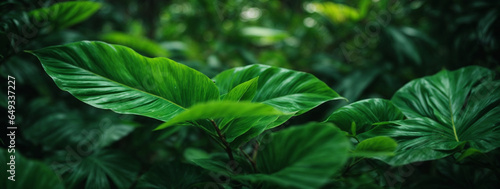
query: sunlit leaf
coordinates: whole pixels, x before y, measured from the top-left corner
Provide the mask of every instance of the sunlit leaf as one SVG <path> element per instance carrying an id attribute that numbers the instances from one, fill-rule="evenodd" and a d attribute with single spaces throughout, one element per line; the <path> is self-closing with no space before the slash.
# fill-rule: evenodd
<path id="1" fill-rule="evenodd" d="M 156 57 L 159 56 L 165 57 L 169 56 L 169 52 L 165 49 L 164 49 L 157 43 L 145 37 L 132 35 L 119 32 L 112 32 L 110 33 L 102 34 L 100 38 L 104 41 L 115 44 L 123 45 L 131 48 L 141 53 L 145 53 L 148 55 Z"/>

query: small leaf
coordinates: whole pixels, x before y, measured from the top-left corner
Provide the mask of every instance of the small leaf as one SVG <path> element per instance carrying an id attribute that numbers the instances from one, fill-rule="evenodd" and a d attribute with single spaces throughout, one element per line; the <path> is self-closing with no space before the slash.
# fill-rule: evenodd
<path id="1" fill-rule="evenodd" d="M 460 155 L 457 159 L 457 161 L 461 161 L 467 158 L 468 157 L 478 155 L 478 154 L 482 154 L 482 152 L 474 148 L 469 148 L 466 150 L 461 154 Z"/>
<path id="2" fill-rule="evenodd" d="M 224 100 L 244 101 L 251 101 L 254 97 L 256 95 L 258 83 L 258 77 L 257 77 L 242 83 L 238 85 L 232 89 L 225 95 Z"/>
<path id="3" fill-rule="evenodd" d="M 162 48 L 159 44 L 145 37 L 132 35 L 119 32 L 110 32 L 112 33 L 107 33 L 100 36 L 100 38 L 104 41 L 115 44 L 123 45 L 131 48 L 141 53 L 146 53 L 147 55 L 154 56 L 168 57 L 169 53 L 166 49 Z"/>
<path id="4" fill-rule="evenodd" d="M 352 121 L 351 126 L 351 134 L 354 136 L 356 136 L 356 125 L 355 121 Z"/>
<path id="5" fill-rule="evenodd" d="M 377 137 L 366 139 L 360 142 L 352 153 L 352 156 L 357 157 L 367 157 L 369 158 L 385 156 L 393 156 L 397 146 L 397 144 L 395 140 L 389 137 L 385 136 L 377 136 Z"/>

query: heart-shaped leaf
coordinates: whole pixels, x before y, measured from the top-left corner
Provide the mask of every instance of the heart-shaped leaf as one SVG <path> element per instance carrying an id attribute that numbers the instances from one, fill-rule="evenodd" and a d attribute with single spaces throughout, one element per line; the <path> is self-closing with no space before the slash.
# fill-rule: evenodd
<path id="1" fill-rule="evenodd" d="M 374 99 L 369 99 L 358 101 L 340 108 L 331 114 L 327 121 L 333 123 L 337 126 L 344 131 L 350 132 L 351 126 L 353 121 L 356 126 L 356 133 L 360 134 L 369 130 L 373 129 L 372 125 L 375 123 L 388 121 L 399 120 L 403 119 L 404 116 L 400 110 L 396 107 L 388 100 L 383 99 L 373 98 Z"/>
<path id="2" fill-rule="evenodd" d="M 277 186 L 287 188 L 318 188 L 328 182 L 329 178 L 341 168 L 347 160 L 350 143 L 343 132 L 330 123 L 310 123 L 305 125 L 291 128 L 271 134 L 269 139 L 270 143 L 261 143 L 262 151 L 259 151 L 256 160 L 257 168 L 260 173 L 235 176 L 234 178 L 240 180 L 247 180 L 264 188 L 276 188 Z"/>
<path id="3" fill-rule="evenodd" d="M 307 73 L 264 65 L 256 64 L 243 67 L 230 69 L 225 71 L 214 77 L 216 84 L 219 88 L 221 95 L 228 93 L 232 89 L 236 86 L 242 83 L 259 76 L 257 93 L 252 101 L 255 102 L 261 102 L 273 106 L 279 110 L 285 112 L 296 112 L 296 115 L 302 114 L 319 105 L 327 101 L 343 98 L 334 91 L 323 82 L 312 75 Z"/>
<path id="4" fill-rule="evenodd" d="M 465 143 L 482 152 L 488 152 L 500 146 L 499 140 L 500 136 L 500 82 L 493 80 L 495 75 L 493 71 L 477 66 L 472 66 L 453 71 L 444 70 L 435 75 L 413 80 L 396 92 L 392 99 L 393 102 L 409 119 L 392 122 L 400 126 L 377 127 L 375 135 L 385 135 L 396 139 L 399 145 L 395 156 L 384 160 L 392 165 L 399 165 L 419 161 L 432 160 L 448 156 Z"/>
<path id="5" fill-rule="evenodd" d="M 210 101 L 219 99 L 219 93 L 217 88 L 211 80 L 200 72 L 166 58 L 145 58 L 127 47 L 96 42 L 83 41 L 64 45 L 49 47 L 31 52 L 41 61 L 45 70 L 54 80 L 61 89 L 69 92 L 80 100 L 98 108 L 110 109 L 118 113 L 137 114 L 165 121 L 169 120 L 182 111 L 197 103 Z"/>

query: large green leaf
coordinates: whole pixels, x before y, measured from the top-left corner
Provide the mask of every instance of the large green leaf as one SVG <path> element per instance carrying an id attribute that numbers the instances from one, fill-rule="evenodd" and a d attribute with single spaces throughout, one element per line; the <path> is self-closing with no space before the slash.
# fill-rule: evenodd
<path id="1" fill-rule="evenodd" d="M 327 101 L 343 98 L 330 88 L 323 82 L 312 75 L 307 73 L 264 65 L 256 64 L 243 67 L 230 69 L 221 73 L 214 78 L 216 84 L 219 88 L 221 95 L 225 94 L 238 85 L 242 83 L 250 80 L 258 76 L 258 86 L 257 93 L 252 101 L 255 102 L 260 102 L 271 105 L 283 112 L 297 112 L 296 115 L 302 114 L 319 105 Z"/>
<path id="2" fill-rule="evenodd" d="M 441 158 L 451 154 L 465 143 L 469 146 L 483 152 L 488 152 L 500 146 L 499 140 L 500 136 L 500 81 L 494 81 L 494 72 L 478 66 L 471 66 L 454 71 L 444 70 L 435 75 L 413 80 L 396 92 L 392 99 L 393 103 L 409 118 L 405 120 L 393 121 L 400 126 L 380 127 L 376 129 L 376 135 L 386 135 L 396 139 L 399 145 L 395 156 L 384 160 L 393 165 L 399 165 L 419 161 L 431 160 Z"/>
<path id="3" fill-rule="evenodd" d="M 388 121 L 399 120 L 403 119 L 404 116 L 400 110 L 396 107 L 388 100 L 383 99 L 373 98 L 374 99 L 369 99 L 358 101 L 340 108 L 334 112 L 330 116 L 327 121 L 333 123 L 341 129 L 347 132 L 350 131 L 352 122 L 355 122 L 356 126 L 356 133 L 360 134 L 369 130 L 373 128 L 372 126 L 374 123 Z"/>
<path id="4" fill-rule="evenodd" d="M 276 115 L 285 115 L 285 113 L 277 110 L 273 107 L 269 105 L 260 103 L 245 102 L 223 101 L 214 101 L 206 103 L 202 103 L 195 105 L 184 111 L 165 123 L 156 128 L 156 130 L 162 129 L 176 124 L 188 121 L 193 121 L 205 119 L 210 119 L 212 120 L 222 118 L 229 118 L 231 119 L 243 117 L 258 117 Z M 249 124 L 241 124 L 242 128 L 243 127 Z"/>
<path id="5" fill-rule="evenodd" d="M 41 188 L 46 188 L 63 189 L 64 185 L 59 176 L 45 164 L 41 162 L 33 160 L 30 160 L 24 157 L 17 151 L 12 153 L 8 153 L 7 149 L 0 148 L 0 161 L 3 170 L 0 173 L 1 178 L 0 181 L 0 188 L 11 189 Z M 9 171 L 11 166 L 15 172 L 15 177 L 10 177 L 16 181 L 8 180 L 8 176 L 12 176 Z M 12 155 L 15 159 L 12 160 L 13 161 L 11 165 L 11 157 Z"/>
<path id="6" fill-rule="evenodd" d="M 291 128 L 281 131 L 272 134 L 269 139 L 270 143 L 261 143 L 262 151 L 259 151 L 256 160 L 257 168 L 260 173 L 237 176 L 235 178 L 241 180 L 247 180 L 252 182 L 265 188 L 275 188 L 278 186 L 282 188 L 318 188 L 328 182 L 329 178 L 341 168 L 347 160 L 350 143 L 343 132 L 330 123 L 311 123 L 304 125 Z"/>
<path id="7" fill-rule="evenodd" d="M 71 2 L 65 2 L 57 3 L 49 7 L 45 8 L 37 9 L 30 12 L 30 16 L 34 18 L 37 23 L 43 23 L 48 21 L 52 27 L 60 29 L 65 28 L 78 23 L 85 20 L 96 12 L 101 7 L 100 3 L 88 1 L 73 1 Z"/>
<path id="8" fill-rule="evenodd" d="M 140 168 L 139 164 L 128 155 L 115 151 L 97 151 L 97 152 L 87 157 L 82 158 L 73 165 L 66 180 L 67 184 L 72 188 L 79 185 L 84 185 L 86 189 L 99 188 L 113 188 L 113 184 L 118 188 L 130 188 L 130 187 L 135 179 Z"/>
<path id="9" fill-rule="evenodd" d="M 119 113 L 136 114 L 167 121 L 187 108 L 197 103 L 219 99 L 219 93 L 217 88 L 211 80 L 200 72 L 166 58 L 145 58 L 127 47 L 97 42 L 82 41 L 65 45 L 49 47 L 31 52 L 40 60 L 45 70 L 54 80 L 61 89 L 69 92 L 80 100 L 98 108 L 110 109 Z"/>

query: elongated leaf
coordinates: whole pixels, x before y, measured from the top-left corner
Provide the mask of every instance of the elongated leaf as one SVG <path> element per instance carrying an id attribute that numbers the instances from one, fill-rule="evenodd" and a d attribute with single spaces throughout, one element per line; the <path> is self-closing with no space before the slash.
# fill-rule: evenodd
<path id="1" fill-rule="evenodd" d="M 275 188 L 278 186 L 284 188 L 318 188 L 326 183 L 331 176 L 338 171 L 347 160 L 350 144 L 347 138 L 343 132 L 332 124 L 328 123 L 311 123 L 305 125 L 291 128 L 281 131 L 272 134 L 269 140 L 272 142 L 260 144 L 263 150 L 258 153 L 256 162 L 257 168 L 261 173 L 236 176 L 235 178 L 241 180 L 249 180 L 257 185 L 261 184 L 262 188 Z"/>
<path id="2" fill-rule="evenodd" d="M 91 155 L 82 159 L 75 164 L 66 181 L 69 186 L 73 187 L 80 184 L 85 183 L 85 188 L 89 189 L 96 188 L 111 188 L 115 185 L 119 188 L 130 188 L 131 185 L 136 177 L 140 167 L 138 163 L 125 154 L 114 151 L 99 151 Z"/>
<path id="3" fill-rule="evenodd" d="M 135 114 L 141 115 L 164 121 L 168 121 L 173 117 L 196 103 L 220 99 L 218 89 L 210 79 L 201 73 L 184 65 L 175 62 L 166 58 L 146 58 L 126 47 L 98 42 L 83 41 L 65 45 L 46 48 L 32 52 L 41 62 L 45 70 L 54 80 L 61 89 L 69 92 L 80 100 L 98 108 L 110 109 L 118 113 Z"/>
<path id="4" fill-rule="evenodd" d="M 271 105 L 283 112 L 297 112 L 296 115 L 302 114 L 319 105 L 327 101 L 343 98 L 321 81 L 311 74 L 280 68 L 257 64 L 244 67 L 227 70 L 221 73 L 214 78 L 216 84 L 219 88 L 221 95 L 225 94 L 238 85 L 259 76 L 257 93 L 252 102 L 260 102 Z"/>
<path id="5" fill-rule="evenodd" d="M 455 150 L 459 150 L 466 142 L 471 147 L 483 152 L 488 152 L 500 146 L 499 140 L 500 136 L 500 82 L 493 81 L 494 72 L 482 67 L 472 66 L 453 71 L 442 71 L 435 75 L 414 80 L 403 87 L 393 96 L 392 101 L 409 119 L 393 122 L 400 126 L 377 127 L 377 135 L 385 135 L 396 139 L 399 145 L 395 156 L 384 160 L 393 165 L 399 165 L 419 161 L 431 160 L 441 158 L 451 154 Z"/>
<path id="6" fill-rule="evenodd" d="M 356 147 L 352 154 L 352 156 L 363 157 L 371 157 L 390 156 L 394 155 L 394 151 L 396 150 L 397 144 L 395 140 L 389 137 L 385 136 L 378 136 L 376 137 L 367 139 L 360 142 Z"/>
<path id="7" fill-rule="evenodd" d="M 12 153 L 8 153 L 7 149 L 0 148 L 0 162 L 3 166 L 1 167 L 5 169 L 0 172 L 1 179 L 0 180 L 0 188 L 11 189 L 39 188 L 46 188 L 63 189 L 64 185 L 58 175 L 45 164 L 41 162 L 34 160 L 30 160 L 24 157 L 17 151 Z M 10 175 L 11 165 L 13 172 L 12 172 L 15 176 Z M 9 177 L 15 180 L 16 181 L 9 180 Z M 15 157 L 11 160 L 11 156 Z"/>
<path id="8" fill-rule="evenodd" d="M 341 129 L 349 133 L 353 121 L 356 125 L 356 133 L 360 134 L 369 130 L 373 128 L 372 126 L 374 123 L 386 121 L 401 120 L 404 116 L 401 111 L 397 108 L 388 100 L 382 99 L 375 98 L 371 99 L 368 99 L 355 102 L 346 106 L 340 108 L 330 115 L 330 117 L 326 120 L 333 123 Z"/>
<path id="9" fill-rule="evenodd" d="M 57 3 L 49 7 L 45 8 L 37 9 L 30 12 L 30 15 L 35 19 L 37 23 L 43 23 L 48 21 L 52 27 L 60 29 L 68 27 L 78 23 L 85 20 L 92 15 L 98 10 L 100 9 L 101 5 L 100 3 L 88 1 L 72 1 L 70 2 L 65 2 Z"/>
<path id="10" fill-rule="evenodd" d="M 195 105 L 179 114 L 173 118 L 169 121 L 161 125 L 154 130 L 162 129 L 176 124 L 188 121 L 194 121 L 198 120 L 207 119 L 231 118 L 231 119 L 243 117 L 255 117 L 277 115 L 285 115 L 285 113 L 277 110 L 273 107 L 266 104 L 258 103 L 244 102 L 222 101 L 212 101 L 214 102 L 202 103 Z"/>

